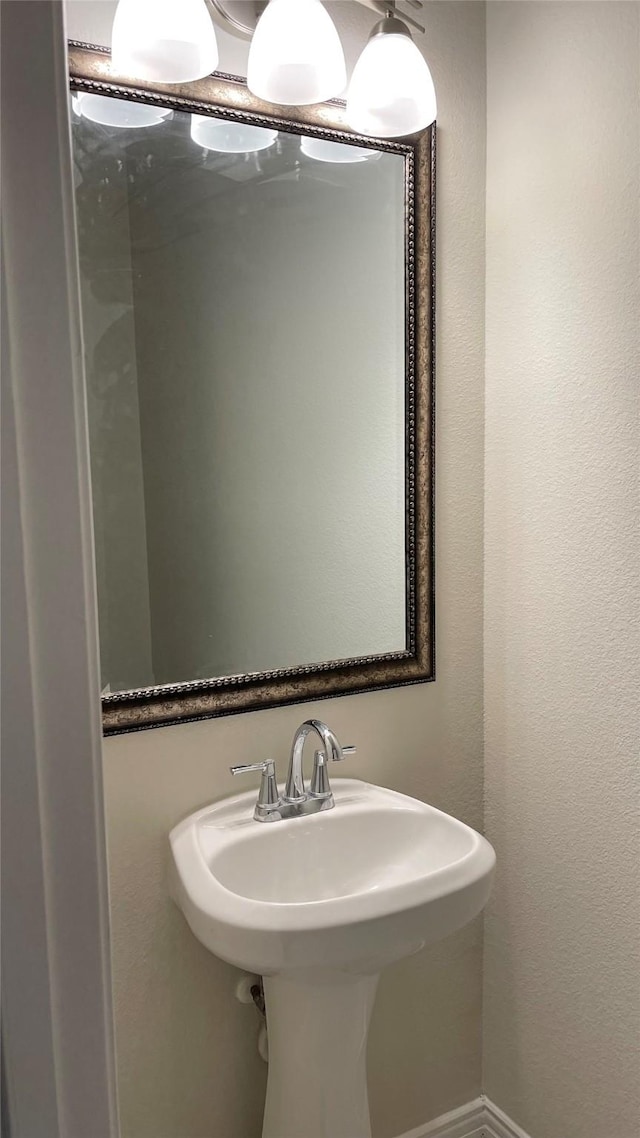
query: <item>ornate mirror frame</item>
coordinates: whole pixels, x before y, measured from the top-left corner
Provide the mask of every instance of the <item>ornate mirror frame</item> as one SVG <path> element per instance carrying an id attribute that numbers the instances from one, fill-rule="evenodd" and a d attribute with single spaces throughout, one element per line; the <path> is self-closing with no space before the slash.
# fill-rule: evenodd
<path id="1" fill-rule="evenodd" d="M 401 155 L 404 159 L 405 185 L 405 281 L 406 311 L 405 424 L 407 649 L 403 651 L 269 671 L 172 684 L 120 692 L 102 697 L 104 734 L 113 734 L 287 704 L 433 680 L 435 676 L 434 533 L 434 378 L 435 290 L 435 124 L 419 135 L 389 141 L 358 136 L 345 122 L 343 102 L 334 101 L 309 107 L 288 107 L 285 115 L 276 115 L 276 108 L 249 93 L 244 79 L 221 73 L 184 85 L 160 87 L 116 73 L 111 67 L 108 50 L 72 40 L 69 45 L 70 90 L 109 95 L 133 101 L 150 101 L 171 109 L 209 115 L 371 148 Z"/>

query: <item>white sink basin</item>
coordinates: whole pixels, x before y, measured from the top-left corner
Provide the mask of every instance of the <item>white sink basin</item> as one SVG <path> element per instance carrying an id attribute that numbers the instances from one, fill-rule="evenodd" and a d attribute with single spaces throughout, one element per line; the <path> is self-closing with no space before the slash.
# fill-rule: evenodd
<path id="1" fill-rule="evenodd" d="M 481 910 L 489 895 L 496 855 L 486 840 L 463 823 L 417 800 L 357 780 L 341 779 L 333 783 L 335 807 L 325 812 L 266 823 L 254 821 L 255 790 L 204 808 L 180 823 L 171 833 L 171 892 L 196 937 L 211 951 L 228 962 L 263 975 L 269 1043 L 269 1072 L 262 1138 L 371 1138 L 366 1077 L 367 1033 L 379 972 L 388 964 L 461 927 Z"/>
<path id="2" fill-rule="evenodd" d="M 325 813 L 266 824 L 253 821 L 254 791 L 204 808 L 180 823 L 169 836 L 173 855 L 172 894 L 197 938 L 211 951 L 231 963 L 263 975 L 298 969 L 333 968 L 369 974 L 466 924 L 482 909 L 489 895 L 495 855 L 488 842 L 468 826 L 426 804 L 386 789 L 349 779 L 334 780 L 335 808 Z"/>

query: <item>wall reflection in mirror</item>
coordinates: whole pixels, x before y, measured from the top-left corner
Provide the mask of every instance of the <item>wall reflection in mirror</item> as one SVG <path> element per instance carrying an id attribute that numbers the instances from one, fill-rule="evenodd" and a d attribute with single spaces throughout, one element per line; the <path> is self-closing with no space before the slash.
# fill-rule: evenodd
<path id="1" fill-rule="evenodd" d="M 399 652 L 407 648 L 405 517 L 405 163 L 401 154 L 82 92 L 72 96 L 73 148 L 88 398 L 103 689 L 109 692 Z"/>

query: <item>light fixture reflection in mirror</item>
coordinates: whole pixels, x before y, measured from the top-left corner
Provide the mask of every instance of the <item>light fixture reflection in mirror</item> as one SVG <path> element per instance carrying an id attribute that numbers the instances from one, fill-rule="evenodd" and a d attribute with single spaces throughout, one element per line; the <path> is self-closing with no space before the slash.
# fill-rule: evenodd
<path id="1" fill-rule="evenodd" d="M 173 113 L 170 109 L 89 93 L 81 92 L 71 97 L 74 113 L 101 125 L 129 129 L 153 126 L 169 119 Z"/>
<path id="2" fill-rule="evenodd" d="M 277 138 L 277 131 L 246 124 L 220 120 L 192 113 L 190 131 L 192 139 L 203 148 L 221 153 L 234 154 L 253 153 L 267 149 L 272 146 Z"/>
<path id="3" fill-rule="evenodd" d="M 381 152 L 373 149 L 348 145 L 318 138 L 303 136 L 301 140 L 301 150 L 304 155 L 317 161 L 339 164 L 354 164 L 374 160 L 380 157 Z"/>

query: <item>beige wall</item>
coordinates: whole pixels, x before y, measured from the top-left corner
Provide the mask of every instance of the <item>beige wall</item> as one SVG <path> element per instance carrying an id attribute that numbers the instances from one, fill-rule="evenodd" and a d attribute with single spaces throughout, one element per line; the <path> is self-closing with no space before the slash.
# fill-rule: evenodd
<path id="1" fill-rule="evenodd" d="M 535 1138 L 636 1138 L 640 1131 L 640 1031 L 638 841 L 637 493 L 639 356 L 639 6 L 635 3 L 489 3 L 488 40 L 485 702 L 486 710 L 486 822 L 498 856 L 498 878 L 486 925 L 485 1092 Z"/>
<path id="2" fill-rule="evenodd" d="M 359 754 L 344 773 L 359 775 L 423 798 L 479 827 L 482 821 L 482 539 L 485 98 L 484 4 L 447 2 L 427 4 L 425 45 L 439 98 L 437 456 L 438 681 L 433 684 L 324 702 L 314 708 L 343 739 L 358 744 Z M 103 752 L 110 857 L 114 985 L 123 1138 L 258 1138 L 266 1071 L 255 1050 L 255 1013 L 234 1001 L 235 972 L 200 948 L 167 898 L 164 878 L 167 830 L 185 813 L 238 787 L 226 773 L 228 764 L 277 755 L 282 770 L 293 729 L 313 708 L 299 706 L 108 739 Z M 376 1138 L 390 1138 L 476 1096 L 480 1089 L 481 927 L 477 922 L 449 940 L 393 968 L 384 976 L 372 1027 L 370 1062 L 373 1123 Z M 77 38 L 107 43 L 113 4 L 70 1 L 69 33 Z M 342 2 L 331 5 L 352 62 L 375 18 L 363 9 Z M 222 69 L 242 70 L 244 45 L 222 36 Z"/>

